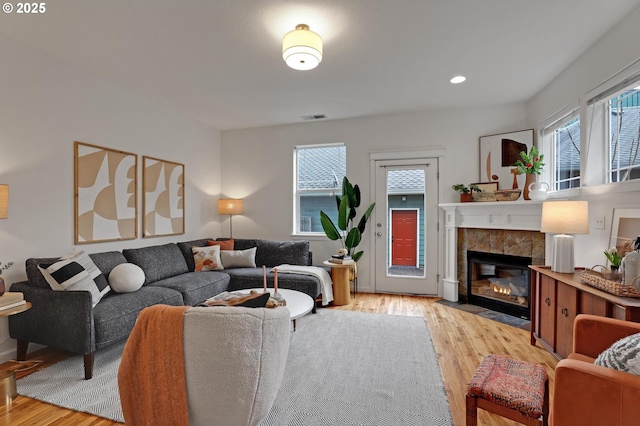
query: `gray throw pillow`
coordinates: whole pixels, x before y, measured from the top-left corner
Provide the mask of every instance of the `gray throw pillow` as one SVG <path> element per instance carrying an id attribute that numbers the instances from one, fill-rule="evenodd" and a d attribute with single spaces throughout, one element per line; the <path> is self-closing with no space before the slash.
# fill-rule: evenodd
<path id="1" fill-rule="evenodd" d="M 616 342 L 610 347 L 601 353 L 593 364 L 605 367 L 637 375 L 640 375 L 640 332 L 626 337 Z"/>

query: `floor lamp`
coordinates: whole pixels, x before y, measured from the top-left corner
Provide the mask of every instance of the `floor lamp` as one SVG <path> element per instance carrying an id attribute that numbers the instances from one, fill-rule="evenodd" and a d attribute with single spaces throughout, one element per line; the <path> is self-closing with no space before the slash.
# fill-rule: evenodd
<path id="1" fill-rule="evenodd" d="M 218 214 L 228 214 L 230 222 L 230 238 L 232 238 L 232 215 L 241 214 L 243 213 L 243 199 L 218 199 Z"/>
<path id="2" fill-rule="evenodd" d="M 574 241 L 573 236 L 568 234 L 589 234 L 588 201 L 545 201 L 542 206 L 541 232 L 556 234 L 553 238 L 553 247 L 551 271 L 561 273 L 574 273 Z"/>

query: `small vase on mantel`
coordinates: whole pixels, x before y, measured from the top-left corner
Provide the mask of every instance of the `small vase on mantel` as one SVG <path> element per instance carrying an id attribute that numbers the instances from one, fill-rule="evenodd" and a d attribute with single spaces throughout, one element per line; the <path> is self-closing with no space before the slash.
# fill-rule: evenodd
<path id="1" fill-rule="evenodd" d="M 523 193 L 523 197 L 526 201 L 531 199 L 529 195 L 529 186 L 533 183 L 537 182 L 537 174 L 533 173 L 527 173 L 526 175 L 524 188 Z"/>

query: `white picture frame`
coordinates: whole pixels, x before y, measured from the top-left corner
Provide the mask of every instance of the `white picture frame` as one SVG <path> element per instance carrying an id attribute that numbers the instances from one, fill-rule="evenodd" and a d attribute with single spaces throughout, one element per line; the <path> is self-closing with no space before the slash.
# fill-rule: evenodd
<path id="1" fill-rule="evenodd" d="M 519 187 L 524 184 L 524 178 L 518 179 L 511 170 L 516 167 L 512 164 L 519 159 L 519 154 L 520 150 L 514 147 L 519 147 L 528 153 L 531 148 L 534 144 L 534 129 L 527 129 L 512 132 L 483 136 L 479 137 L 479 181 L 488 183 L 493 182 L 498 182 L 498 189 L 515 189 L 514 186 Z M 505 163 L 508 159 L 510 164 Z"/>
<path id="2" fill-rule="evenodd" d="M 640 207 L 634 208 L 614 208 L 613 211 L 610 237 L 609 248 L 615 247 L 619 254 L 622 258 L 628 251 L 633 251 L 635 239 L 640 235 Z"/>

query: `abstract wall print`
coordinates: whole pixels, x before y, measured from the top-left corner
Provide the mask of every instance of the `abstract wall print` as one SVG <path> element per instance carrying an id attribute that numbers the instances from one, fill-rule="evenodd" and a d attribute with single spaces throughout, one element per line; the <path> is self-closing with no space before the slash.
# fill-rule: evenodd
<path id="1" fill-rule="evenodd" d="M 74 146 L 75 228 L 75 243 L 80 244 L 132 239 L 137 238 L 137 155 L 125 152 L 79 142 L 75 142 Z"/>
<path id="2" fill-rule="evenodd" d="M 144 189 L 143 204 L 143 237 L 153 237 L 184 234 L 184 165 L 151 157 L 143 156 L 143 185 Z"/>
<path id="3" fill-rule="evenodd" d="M 533 145 L 534 139 L 534 133 L 533 129 L 505 133 L 485 136 L 480 137 L 480 175 L 479 180 L 483 182 L 498 182 L 500 189 L 512 189 L 521 188 L 524 183 L 524 176 L 518 177 L 517 170 L 515 166 L 516 161 L 520 159 L 520 152 L 524 151 L 528 152 Z"/>

